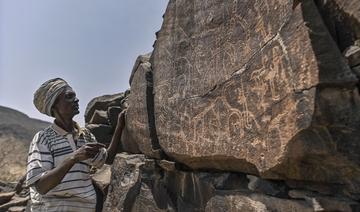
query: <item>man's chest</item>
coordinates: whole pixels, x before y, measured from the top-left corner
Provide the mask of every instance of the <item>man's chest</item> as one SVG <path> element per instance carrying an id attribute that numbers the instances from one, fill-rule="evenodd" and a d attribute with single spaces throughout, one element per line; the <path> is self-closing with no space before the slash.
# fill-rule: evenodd
<path id="1" fill-rule="evenodd" d="M 64 159 L 69 157 L 69 155 L 85 144 L 85 140 L 81 137 L 75 139 L 70 135 L 66 135 L 68 136 L 57 136 L 50 142 L 49 142 L 48 146 L 53 158 L 54 163 L 54 167 L 58 166 Z"/>

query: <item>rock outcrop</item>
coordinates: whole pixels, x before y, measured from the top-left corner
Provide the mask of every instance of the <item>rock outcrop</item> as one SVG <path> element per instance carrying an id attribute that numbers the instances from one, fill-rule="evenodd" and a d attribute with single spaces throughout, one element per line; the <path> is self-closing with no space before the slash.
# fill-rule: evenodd
<path id="1" fill-rule="evenodd" d="M 360 2 L 356 0 L 293 0 L 245 1 L 189 0 L 170 0 L 151 55 L 138 56 L 131 75 L 126 127 L 123 138 L 130 146 L 122 151 L 141 154 L 120 154 L 114 162 L 110 187 L 105 206 L 106 211 L 359 211 L 360 189 L 360 110 L 359 82 L 360 70 Z M 97 119 L 102 120 L 100 113 Z"/>
<path id="2" fill-rule="evenodd" d="M 262 212 L 269 211 L 287 212 L 326 211 L 356 211 L 360 210 L 359 203 L 349 198 L 344 198 L 340 193 L 326 194 L 315 191 L 309 191 L 298 189 L 292 184 L 281 181 L 266 180 L 243 173 L 215 172 L 187 171 L 180 171 L 177 167 L 176 163 L 164 160 L 150 159 L 141 154 L 134 154 L 130 155 L 122 153 L 117 155 L 112 168 L 112 177 L 108 195 L 104 207 L 104 211 L 131 211 L 135 212 L 150 211 L 250 211 Z M 328 185 L 317 185 L 323 187 L 332 186 Z"/>
<path id="3" fill-rule="evenodd" d="M 313 1 L 309 0 L 296 4 L 291 1 L 191 1 L 170 1 L 164 18 L 164 22 L 155 45 L 152 61 L 154 77 L 154 92 L 156 129 L 160 145 L 164 152 L 175 160 L 185 164 L 194 169 L 215 169 L 246 172 L 274 179 L 289 178 L 299 180 L 306 180 L 339 183 L 356 182 L 355 190 L 359 189 L 359 146 L 357 140 L 360 135 L 356 128 L 359 123 L 360 102 L 356 84 L 358 80 L 346 62 L 323 21 L 316 5 Z"/>
<path id="4" fill-rule="evenodd" d="M 131 75 L 130 82 L 131 88 L 129 97 L 127 102 L 130 106 L 127 111 L 127 123 L 123 139 L 128 141 L 129 144 L 136 144 L 136 147 L 131 147 L 132 151 L 127 151 L 130 152 L 137 153 L 132 149 L 137 149 L 137 152 L 141 152 L 151 157 L 160 158 L 161 154 L 159 143 L 157 136 L 155 124 L 153 89 L 153 74 L 149 60 L 150 59 L 149 55 L 139 56 L 136 61 Z M 126 148 L 130 150 L 130 147 Z"/>
<path id="5" fill-rule="evenodd" d="M 126 104 L 127 97 L 129 93 L 128 91 L 112 95 L 105 95 L 98 97 L 96 97 L 89 102 L 86 108 L 85 113 L 85 127 L 91 131 L 91 132 L 96 138 L 98 142 L 108 145 L 111 141 L 112 135 L 115 128 L 117 124 L 117 118 L 119 113 L 127 107 L 127 102 Z"/>

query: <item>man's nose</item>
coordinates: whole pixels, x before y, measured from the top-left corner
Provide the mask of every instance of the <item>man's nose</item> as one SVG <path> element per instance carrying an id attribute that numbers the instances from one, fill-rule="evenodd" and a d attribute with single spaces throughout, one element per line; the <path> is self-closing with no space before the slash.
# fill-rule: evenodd
<path id="1" fill-rule="evenodd" d="M 75 96 L 74 102 L 77 103 L 79 102 L 79 99 L 76 97 Z"/>

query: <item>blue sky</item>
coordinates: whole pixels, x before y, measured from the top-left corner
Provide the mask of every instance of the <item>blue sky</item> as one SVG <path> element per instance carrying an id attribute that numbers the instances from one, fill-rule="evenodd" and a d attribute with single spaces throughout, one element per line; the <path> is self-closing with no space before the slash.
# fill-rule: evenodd
<path id="1" fill-rule="evenodd" d="M 83 113 L 88 102 L 94 97 L 107 94 L 122 92 L 129 88 L 128 81 L 132 67 L 137 56 L 152 51 L 152 46 L 155 40 L 155 32 L 160 29 L 163 15 L 169 0 L 17 0 L 0 0 L 0 105 L 10 107 L 25 113 L 31 117 L 51 121 L 53 119 L 39 113 L 32 104 L 33 93 L 44 81 L 56 77 L 62 77 L 74 88 L 80 100 L 80 114 L 76 116 L 75 120 L 83 124 Z"/>

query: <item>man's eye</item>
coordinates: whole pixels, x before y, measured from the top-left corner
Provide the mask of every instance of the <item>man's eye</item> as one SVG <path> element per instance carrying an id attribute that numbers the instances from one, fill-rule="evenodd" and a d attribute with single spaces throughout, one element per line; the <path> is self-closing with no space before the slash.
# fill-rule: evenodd
<path id="1" fill-rule="evenodd" d="M 67 99 L 71 99 L 75 97 L 75 95 L 73 94 L 66 94 L 65 97 Z"/>

